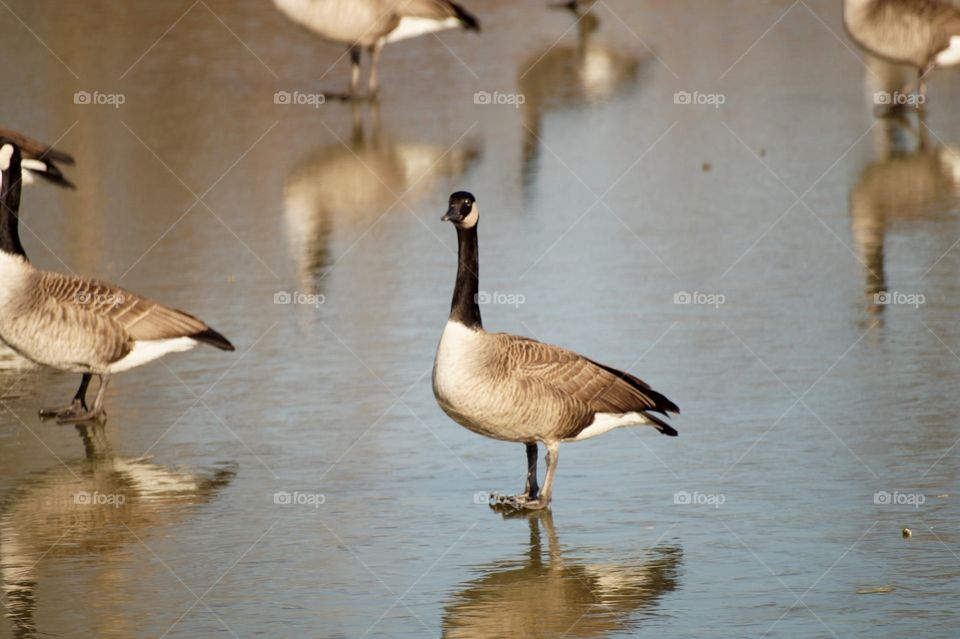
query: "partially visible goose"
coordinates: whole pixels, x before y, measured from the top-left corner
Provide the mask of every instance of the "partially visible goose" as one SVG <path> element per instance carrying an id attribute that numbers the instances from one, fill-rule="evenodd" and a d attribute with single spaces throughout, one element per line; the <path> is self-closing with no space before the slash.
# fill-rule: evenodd
<path id="1" fill-rule="evenodd" d="M 378 67 L 380 54 L 385 44 L 433 32 L 453 28 L 480 31 L 479 21 L 458 4 L 449 0 L 274 0 L 276 6 L 292 20 L 309 29 L 325 40 L 346 45 L 351 55 L 351 80 L 347 98 L 359 98 L 361 48 L 367 49 L 371 62 L 368 84 L 368 94 L 372 97 L 378 92 Z"/>
<path id="2" fill-rule="evenodd" d="M 22 157 L 23 180 L 27 184 L 33 183 L 35 174 L 46 180 L 63 187 L 74 188 L 73 184 L 63 176 L 56 163 L 74 165 L 74 159 L 71 155 L 12 130 L 4 127 L 0 127 L 0 138 L 5 138 L 11 140 L 21 149 Z"/>
<path id="3" fill-rule="evenodd" d="M 21 152 L 14 140 L 0 137 L 0 281 L 0 339 L 18 353 L 32 361 L 65 371 L 83 374 L 80 386 L 71 404 L 62 408 L 40 410 L 41 417 L 56 417 L 59 422 L 76 422 L 98 418 L 104 414 L 103 401 L 110 375 L 144 364 L 170 352 L 187 350 L 202 342 L 224 350 L 233 350 L 231 343 L 219 333 L 189 314 L 169 308 L 118 287 L 102 282 L 58 273 L 38 271 L 27 259 L 18 234 L 18 219 L 21 185 Z M 86 391 L 93 373 L 102 380 L 92 408 L 86 408 Z"/>
<path id="4" fill-rule="evenodd" d="M 563 348 L 504 333 L 488 333 L 483 329 L 478 304 L 478 208 L 474 195 L 462 191 L 451 194 L 444 221 L 451 221 L 457 229 L 459 249 L 458 269 L 449 318 L 440 340 L 433 370 L 433 389 L 437 402 L 446 414 L 467 429 L 491 438 L 525 444 L 528 464 L 527 483 L 523 494 L 497 498 L 500 503 L 520 509 L 541 509 L 550 503 L 560 442 L 588 439 L 618 427 L 648 425 L 669 436 L 677 436 L 677 431 L 654 414 L 680 413 L 674 403 L 632 375 L 598 363 Z M 537 442 L 545 443 L 547 470 L 542 491 L 537 484 Z"/>
<path id="5" fill-rule="evenodd" d="M 917 69 L 917 87 L 922 96 L 926 93 L 925 77 L 935 68 L 953 66 L 960 63 L 960 9 L 944 0 L 844 0 L 844 24 L 852 39 L 865 50 L 891 62 L 910 65 Z"/>

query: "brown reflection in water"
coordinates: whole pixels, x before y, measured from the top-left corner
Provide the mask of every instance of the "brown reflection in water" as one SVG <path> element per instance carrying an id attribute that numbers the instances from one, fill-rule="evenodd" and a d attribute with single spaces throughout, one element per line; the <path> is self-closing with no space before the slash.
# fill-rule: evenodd
<path id="1" fill-rule="evenodd" d="M 369 105 L 369 126 L 365 125 L 362 106 L 354 104 L 351 135 L 319 148 L 299 163 L 285 180 L 283 196 L 286 235 L 296 264 L 300 291 L 315 293 L 317 280 L 329 264 L 329 242 L 333 223 L 358 226 L 361 233 L 389 210 L 405 213 L 406 208 L 396 200 L 401 197 L 408 206 L 415 207 L 419 198 L 433 190 L 436 178 L 461 176 L 480 154 L 477 144 L 468 140 L 452 147 L 439 144 L 396 141 L 383 129 L 378 104 Z"/>
<path id="2" fill-rule="evenodd" d="M 586 107 L 608 100 L 632 87 L 637 79 L 639 70 L 646 59 L 630 51 L 596 41 L 596 34 L 600 26 L 599 18 L 582 3 L 574 5 L 556 5 L 552 8 L 571 12 L 576 21 L 577 41 L 575 45 L 556 44 L 536 53 L 518 67 L 518 92 L 526 98 L 521 108 L 521 121 L 524 128 L 522 139 L 524 185 L 529 186 L 536 172 L 540 149 L 541 130 L 543 117 L 549 111 Z"/>
<path id="3" fill-rule="evenodd" d="M 53 564 L 94 557 L 104 567 L 124 548 L 148 536 L 151 529 L 173 526 L 188 515 L 186 506 L 206 503 L 235 476 L 235 469 L 229 465 L 200 475 L 163 467 L 142 458 L 124 458 L 113 454 L 102 424 L 77 426 L 86 452 L 85 458 L 25 476 L 4 498 L 0 507 L 0 573 L 7 605 L 6 614 L 13 624 L 15 637 L 39 637 L 34 618 L 39 577 Z M 125 583 L 135 573 L 104 568 L 98 579 L 98 588 L 77 595 L 94 598 L 101 594 L 124 597 Z M 135 636 L 136 630 L 112 627 L 101 631 L 116 635 Z M 115 617 L 110 624 L 121 623 Z"/>
<path id="4" fill-rule="evenodd" d="M 503 637 L 602 637 L 632 629 L 632 615 L 654 609 L 663 595 L 676 589 L 683 550 L 674 546 L 662 546 L 650 550 L 645 557 L 630 563 L 587 564 L 577 559 L 563 560 L 550 511 L 527 515 L 530 528 L 530 550 L 523 560 L 499 560 L 483 568 L 484 575 L 468 583 L 446 607 L 443 622 L 443 637 L 450 639 L 489 639 Z M 541 522 L 546 530 L 547 548 L 543 548 Z"/>
<path id="5" fill-rule="evenodd" d="M 879 141 L 877 159 L 864 168 L 849 194 L 852 235 L 866 272 L 865 301 L 870 312 L 881 312 L 885 305 L 878 302 L 878 294 L 887 291 L 884 257 L 885 236 L 892 225 L 913 220 L 937 219 L 960 205 L 960 149 L 949 146 L 928 144 L 925 125 L 920 119 L 918 131 L 901 120 L 885 119 L 877 127 Z"/>

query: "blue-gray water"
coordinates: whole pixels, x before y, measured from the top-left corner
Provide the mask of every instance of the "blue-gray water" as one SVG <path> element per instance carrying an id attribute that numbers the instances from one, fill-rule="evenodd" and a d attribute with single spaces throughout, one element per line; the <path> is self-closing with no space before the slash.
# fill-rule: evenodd
<path id="1" fill-rule="evenodd" d="M 343 53 L 290 24 L 267 2 L 15 2 L 2 7 L 2 123 L 73 152 L 75 193 L 39 185 L 24 191 L 23 242 L 36 265 L 100 277 L 195 313 L 233 340 L 237 353 L 200 349 L 118 376 L 110 387 L 104 430 L 41 423 L 35 411 L 70 398 L 78 377 L 44 370 L 12 369 L 0 375 L 0 556 L 5 606 L 0 635 L 20 637 L 759 637 L 943 637 L 956 633 L 960 572 L 958 456 L 960 397 L 959 161 L 958 72 L 937 72 L 931 79 L 927 144 L 921 149 L 915 132 L 872 116 L 874 91 L 894 84 L 881 64 L 866 66 L 842 30 L 839 2 L 600 2 L 578 28 L 569 14 L 533 1 L 469 0 L 485 26 L 480 36 L 452 32 L 392 45 L 385 50 L 381 106 L 274 104 L 275 92 L 308 95 L 347 83 Z M 473 190 L 481 204 L 481 288 L 493 303 L 482 306 L 486 326 L 563 345 L 639 375 L 681 405 L 677 439 L 629 429 L 561 448 L 552 515 L 503 519 L 482 503 L 482 492 L 519 490 L 525 469 L 522 447 L 481 438 L 452 423 L 435 405 L 428 379 L 457 266 L 454 231 L 439 220 L 451 190 Z M 478 90 L 502 102 L 522 94 L 524 105 L 475 103 Z M 124 104 L 75 104 L 78 90 L 97 100 Z"/>

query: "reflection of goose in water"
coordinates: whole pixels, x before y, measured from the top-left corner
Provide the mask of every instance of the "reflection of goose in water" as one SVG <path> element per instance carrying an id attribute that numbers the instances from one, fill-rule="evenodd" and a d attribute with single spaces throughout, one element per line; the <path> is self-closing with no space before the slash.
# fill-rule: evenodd
<path id="1" fill-rule="evenodd" d="M 468 583 L 446 606 L 443 622 L 443 636 L 447 639 L 490 639 L 502 637 L 546 638 L 563 636 L 602 637 L 617 633 L 632 632 L 638 614 L 651 612 L 665 593 L 672 592 L 677 586 L 677 573 L 682 557 L 681 549 L 673 546 L 657 547 L 631 563 L 587 564 L 580 560 L 562 558 L 550 511 L 543 511 L 528 516 L 530 531 L 530 551 L 523 560 L 499 560 L 483 569 L 484 575 Z M 547 545 L 545 557 L 540 526 L 541 519 L 546 529 Z"/>
<path id="2" fill-rule="evenodd" d="M 926 219 L 935 219 L 960 206 L 960 148 L 929 143 L 925 122 L 921 114 L 918 129 L 914 129 L 903 119 L 886 118 L 877 125 L 875 160 L 864 168 L 850 192 L 849 201 L 853 239 L 866 270 L 865 292 L 870 310 L 879 311 L 884 307 L 876 303 L 876 295 L 886 290 L 884 259 L 884 241 L 889 227 L 898 222 Z"/>
<path id="3" fill-rule="evenodd" d="M 225 467 L 201 475 L 163 467 L 141 458 L 133 459 L 116 456 L 111 450 L 103 424 L 77 425 L 86 451 L 85 458 L 26 476 L 3 500 L 0 506 L 0 572 L 7 603 L 7 614 L 13 623 L 16 637 L 33 637 L 39 635 L 33 620 L 39 576 L 45 572 L 42 567 L 97 555 L 108 555 L 149 536 L 150 529 L 172 526 L 186 515 L 185 506 L 207 503 L 236 474 L 232 467 Z"/>
<path id="4" fill-rule="evenodd" d="M 365 229 L 391 207 L 402 212 L 406 209 L 395 200 L 401 195 L 408 206 L 415 207 L 418 198 L 432 191 L 436 178 L 460 176 L 480 153 L 475 144 L 466 142 L 454 147 L 438 144 L 394 141 L 382 131 L 378 106 L 370 105 L 371 126 L 365 128 L 358 105 L 353 108 L 353 128 L 350 137 L 318 149 L 298 164 L 285 181 L 283 197 L 286 233 L 297 265 L 300 291 L 315 292 L 315 283 L 329 263 L 328 247 L 333 220 L 359 223 Z"/>
<path id="5" fill-rule="evenodd" d="M 645 60 L 632 52 L 599 42 L 594 37 L 601 21 L 584 5 L 592 3 L 568 3 L 552 7 L 572 11 L 577 21 L 578 40 L 575 45 L 556 44 L 538 52 L 519 67 L 518 90 L 525 100 L 522 106 L 524 183 L 528 183 L 535 171 L 538 157 L 542 122 L 545 113 L 554 110 L 580 108 L 605 101 L 626 90 L 636 81 L 640 67 Z"/>

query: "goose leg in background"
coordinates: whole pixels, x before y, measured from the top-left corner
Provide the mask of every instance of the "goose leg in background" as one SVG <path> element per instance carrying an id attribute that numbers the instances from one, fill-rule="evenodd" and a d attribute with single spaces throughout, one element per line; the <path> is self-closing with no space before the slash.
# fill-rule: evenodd
<path id="1" fill-rule="evenodd" d="M 491 495 L 491 507 L 495 508 L 504 506 L 516 509 L 524 509 L 527 502 L 536 502 L 539 492 L 539 487 L 537 477 L 537 462 L 538 448 L 535 442 L 525 444 L 528 469 L 524 492 L 513 496 L 495 495 Z"/>
<path id="2" fill-rule="evenodd" d="M 917 109 L 922 112 L 926 110 L 926 99 L 927 91 L 926 76 L 934 70 L 935 62 L 929 64 L 927 67 L 919 70 L 917 84 L 920 98 L 917 102 Z"/>
<path id="3" fill-rule="evenodd" d="M 351 78 L 348 96 L 352 99 L 356 99 L 358 95 L 361 71 L 361 50 L 359 46 L 354 46 L 350 48 L 351 66 Z"/>
<path id="4" fill-rule="evenodd" d="M 106 416 L 103 407 L 104 400 L 109 381 L 109 375 L 104 375 L 98 375 L 100 381 L 100 385 L 92 407 L 89 411 L 74 415 L 57 415 L 57 423 L 76 423 L 95 420 L 99 420 Z"/>
<path id="5" fill-rule="evenodd" d="M 378 68 L 380 56 L 385 41 L 381 40 L 369 47 L 369 53 L 371 62 L 370 73 L 368 83 L 368 98 L 373 99 L 377 96 L 379 88 L 378 73 Z"/>
<path id="6" fill-rule="evenodd" d="M 67 421 L 87 413 L 87 407 L 85 399 L 87 389 L 92 377 L 91 373 L 84 373 L 82 377 L 81 384 L 70 405 L 58 408 L 48 409 L 40 409 L 39 413 L 40 419 L 46 419 L 55 417 L 60 421 Z"/>

